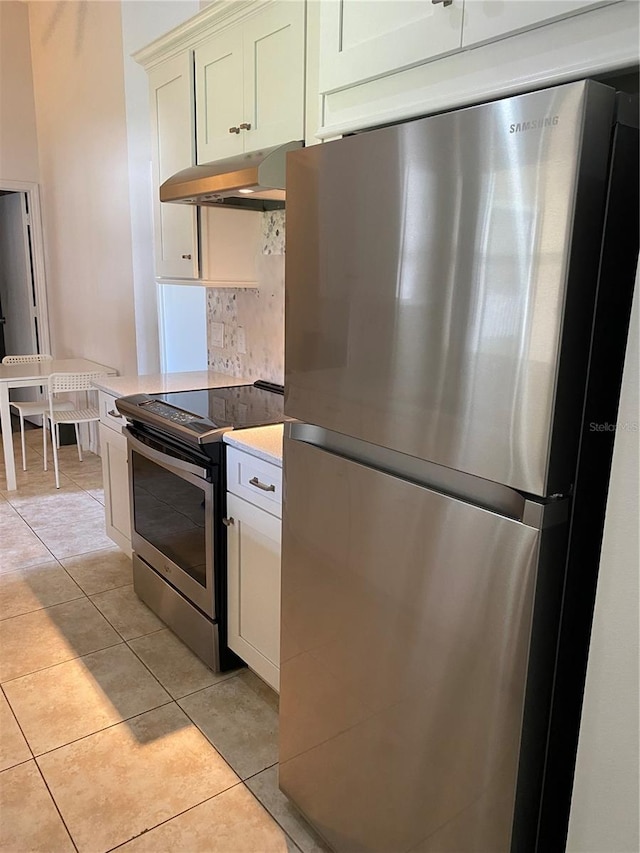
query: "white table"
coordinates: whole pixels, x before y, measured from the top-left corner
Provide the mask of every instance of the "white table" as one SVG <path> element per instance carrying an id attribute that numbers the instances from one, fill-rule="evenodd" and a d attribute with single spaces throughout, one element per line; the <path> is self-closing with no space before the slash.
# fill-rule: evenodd
<path id="1" fill-rule="evenodd" d="M 58 372 L 99 372 L 107 374 L 116 374 L 115 369 L 81 358 L 55 359 L 49 362 L 22 364 L 0 364 L 0 425 L 2 430 L 6 480 L 6 487 L 9 492 L 17 489 L 9 400 L 9 389 L 13 388 L 46 385 L 50 374 Z"/>

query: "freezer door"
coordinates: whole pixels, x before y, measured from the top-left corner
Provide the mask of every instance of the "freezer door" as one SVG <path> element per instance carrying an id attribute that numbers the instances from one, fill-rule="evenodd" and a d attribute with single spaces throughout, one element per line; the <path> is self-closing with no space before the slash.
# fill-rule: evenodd
<path id="1" fill-rule="evenodd" d="M 525 525 L 294 440 L 286 438 L 283 537 L 280 724 L 280 786 L 339 853 L 422 851 L 428 853 L 508 853 L 510 844 L 540 531 Z"/>
<path id="2" fill-rule="evenodd" d="M 287 178 L 286 329 L 286 413 L 291 417 L 538 495 L 568 491 L 575 466 L 597 273 L 614 90 L 585 81 L 366 133 L 289 154 Z"/>

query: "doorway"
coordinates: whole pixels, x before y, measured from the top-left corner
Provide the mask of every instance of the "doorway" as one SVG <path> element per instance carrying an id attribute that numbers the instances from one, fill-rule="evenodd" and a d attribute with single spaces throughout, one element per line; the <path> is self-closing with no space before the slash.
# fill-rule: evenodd
<path id="1" fill-rule="evenodd" d="M 50 352 L 50 341 L 44 269 L 44 257 L 38 184 L 0 180 L 0 359 L 6 355 Z M 15 389 L 12 393 L 12 399 L 28 400 L 37 398 L 39 389 Z"/>

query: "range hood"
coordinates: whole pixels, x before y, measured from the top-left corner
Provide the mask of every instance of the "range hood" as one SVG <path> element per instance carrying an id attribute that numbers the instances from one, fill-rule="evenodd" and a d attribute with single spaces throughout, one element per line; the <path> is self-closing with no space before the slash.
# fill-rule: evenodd
<path id="1" fill-rule="evenodd" d="M 285 190 L 286 156 L 288 152 L 303 147 L 303 141 L 293 141 L 288 143 L 185 169 L 171 177 L 160 186 L 160 201 L 164 202 L 261 210 L 279 209 L 285 207 Z"/>

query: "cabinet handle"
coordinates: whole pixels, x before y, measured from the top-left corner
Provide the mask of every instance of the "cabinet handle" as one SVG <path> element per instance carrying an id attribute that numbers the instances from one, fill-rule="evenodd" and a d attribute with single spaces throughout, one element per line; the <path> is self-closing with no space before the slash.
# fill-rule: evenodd
<path id="1" fill-rule="evenodd" d="M 110 409 L 112 410 L 108 410 L 107 414 L 112 417 L 115 418 L 121 419 L 124 417 L 114 409 Z"/>
<path id="2" fill-rule="evenodd" d="M 224 526 L 228 527 L 234 524 L 235 522 L 233 517 L 230 517 L 226 518 L 226 517 L 222 519 Z"/>
<path id="3" fill-rule="evenodd" d="M 454 0 L 431 0 L 432 4 L 435 5 L 441 4 L 445 7 L 452 5 L 453 1 Z"/>
<path id="4" fill-rule="evenodd" d="M 232 127 L 230 127 L 228 132 L 231 134 L 239 134 L 240 132 L 240 127 L 234 126 Z"/>
<path id="5" fill-rule="evenodd" d="M 183 254 L 182 253 L 181 258 L 187 260 L 191 260 L 192 256 L 192 254 L 188 253 L 190 254 Z"/>
<path id="6" fill-rule="evenodd" d="M 244 130 L 250 130 L 251 128 L 251 123 L 244 122 L 239 125 L 239 129 Z"/>
<path id="7" fill-rule="evenodd" d="M 248 481 L 250 484 L 264 491 L 271 492 L 275 492 L 276 488 L 274 484 L 267 485 L 259 481 L 258 477 L 254 477 Z"/>

